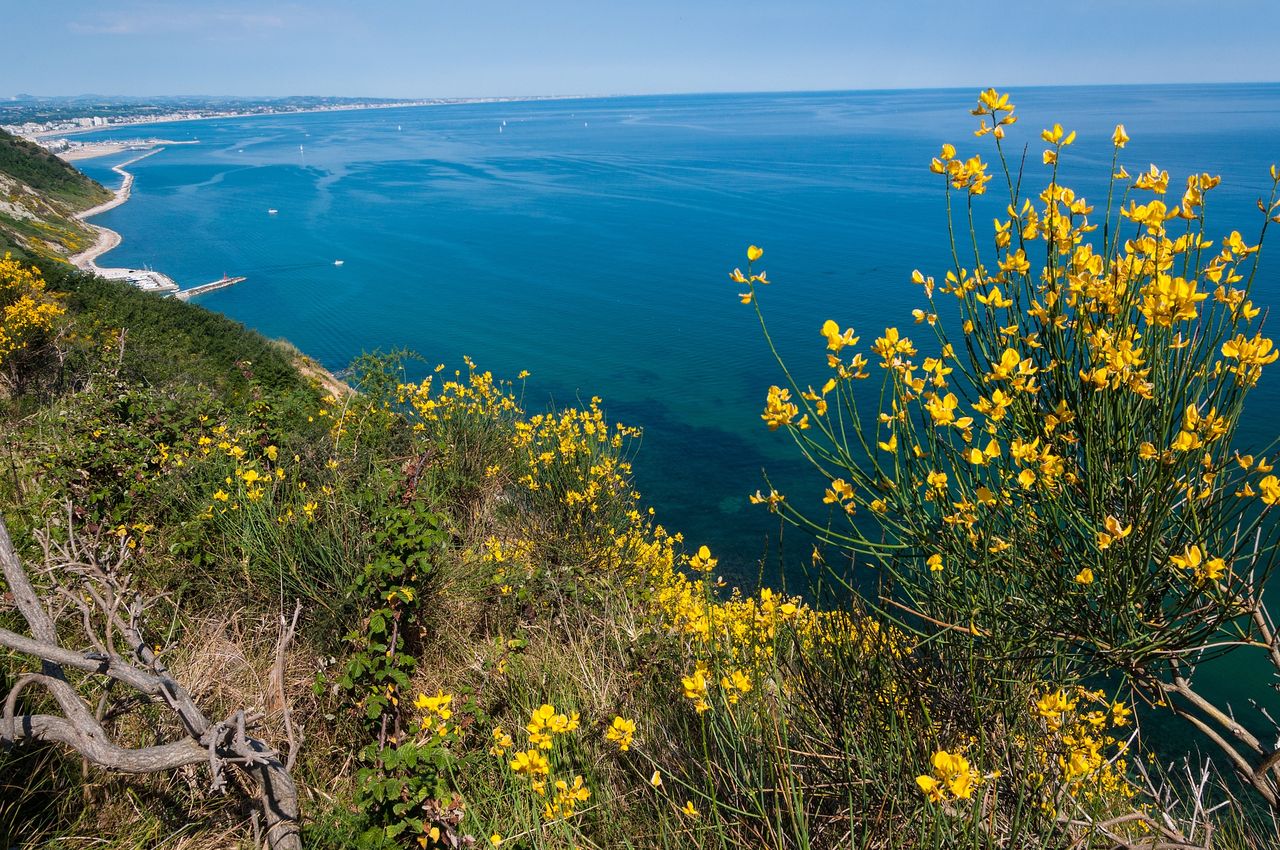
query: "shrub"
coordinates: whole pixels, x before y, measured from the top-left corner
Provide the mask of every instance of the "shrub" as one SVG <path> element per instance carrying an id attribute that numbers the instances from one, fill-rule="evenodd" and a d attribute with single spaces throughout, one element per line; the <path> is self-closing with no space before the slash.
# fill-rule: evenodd
<path id="1" fill-rule="evenodd" d="M 974 223 L 993 177 L 986 162 L 946 144 L 930 165 L 945 192 L 953 266 L 940 278 L 915 270 L 926 303 L 912 313 L 927 341 L 918 343 L 890 327 L 862 354 L 855 330 L 830 319 L 821 326 L 830 378 L 818 390 L 789 381 L 769 389 L 763 418 L 770 429 L 784 429 L 827 479 L 828 518 L 805 516 L 776 492 L 769 506 L 839 549 L 868 556 L 886 572 L 881 608 L 1015 680 L 1072 683 L 1114 673 L 1143 701 L 1168 706 L 1216 743 L 1269 804 L 1280 805 L 1272 749 L 1190 687 L 1196 663 L 1235 646 L 1254 646 L 1280 658 L 1260 596 L 1274 565 L 1277 532 L 1270 511 L 1280 499 L 1280 485 L 1267 457 L 1242 454 L 1231 446 L 1249 392 L 1280 354 L 1261 332 L 1260 309 L 1250 301 L 1261 249 L 1234 231 L 1215 243 L 1206 231 L 1205 197 L 1220 181 L 1207 173 L 1188 176 L 1181 198 L 1169 198 L 1170 175 L 1155 166 L 1132 177 L 1118 160 L 1129 136 L 1117 125 L 1104 215 L 1060 180 L 1059 167 L 1077 136 L 1058 125 L 1041 132 L 1048 183 L 1034 198 L 1022 195 L 1023 163 L 1008 163 L 1002 139 L 1016 117 L 1007 96 L 988 89 L 978 99 L 979 137 L 991 136 L 1007 188 L 991 234 L 983 237 Z M 769 339 L 759 296 L 765 275 L 752 269 L 763 253 L 752 246 L 747 273 L 733 271 Z M 1273 166 L 1271 197 L 1260 201 L 1261 233 L 1280 218 L 1280 170 Z M 860 384 L 880 374 L 882 407 L 870 410 Z M 1040 701 L 1038 713 L 1047 720 L 1066 710 Z"/>

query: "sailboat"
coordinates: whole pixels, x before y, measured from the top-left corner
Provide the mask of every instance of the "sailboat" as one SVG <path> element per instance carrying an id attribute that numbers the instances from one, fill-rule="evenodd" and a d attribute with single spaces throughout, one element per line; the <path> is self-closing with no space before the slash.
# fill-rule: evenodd
<path id="1" fill-rule="evenodd" d="M 267 211 L 269 215 L 276 215 L 278 212 L 278 210 L 274 208 L 269 208 Z"/>
<path id="2" fill-rule="evenodd" d="M 334 261 L 334 266 L 340 266 L 344 265 L 344 260 L 338 259 Z"/>

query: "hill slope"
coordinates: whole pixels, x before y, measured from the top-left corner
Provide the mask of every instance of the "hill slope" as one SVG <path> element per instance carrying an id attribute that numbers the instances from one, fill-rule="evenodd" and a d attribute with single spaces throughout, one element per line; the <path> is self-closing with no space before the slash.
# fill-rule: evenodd
<path id="1" fill-rule="evenodd" d="M 91 207 L 110 198 L 110 192 L 66 163 L 34 144 L 0 130 L 0 253 L 11 251 L 19 255 L 61 258 L 81 250 L 92 241 L 92 232 L 74 217 L 74 212 Z"/>

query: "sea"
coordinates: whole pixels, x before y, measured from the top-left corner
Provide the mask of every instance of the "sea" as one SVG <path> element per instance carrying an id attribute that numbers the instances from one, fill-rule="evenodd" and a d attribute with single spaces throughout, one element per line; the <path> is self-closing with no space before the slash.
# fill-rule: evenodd
<path id="1" fill-rule="evenodd" d="M 611 419 L 645 429 L 634 455 L 636 485 L 661 522 L 695 547 L 707 544 L 732 582 L 804 588 L 812 542 L 748 499 L 773 486 L 803 508 L 818 510 L 825 481 L 805 463 L 785 431 L 769 432 L 760 416 L 768 386 L 784 381 L 751 307 L 740 304 L 729 271 L 745 266 L 747 245 L 759 244 L 770 283 L 759 295 L 772 338 L 800 380 L 820 385 L 827 372 L 820 328 L 827 318 L 857 329 L 866 345 L 890 326 L 908 327 L 923 295 L 909 280 L 913 269 L 941 278 L 950 265 L 942 184 L 927 166 L 945 141 L 992 161 L 997 177 L 975 214 L 984 239 L 1006 200 L 990 137 L 974 137 L 976 90 L 946 90 L 690 95 L 496 102 L 180 122 L 88 133 L 81 140 L 156 137 L 189 142 L 136 162 L 132 200 L 94 220 L 123 234 L 123 245 L 98 260 L 104 266 L 153 267 L 188 287 L 236 274 L 248 280 L 194 300 L 275 338 L 285 338 L 332 370 L 341 371 L 362 352 L 410 348 L 424 359 L 408 365 L 413 379 L 440 363 L 462 369 L 464 355 L 501 378 L 531 372 L 522 396 L 529 411 L 580 404 L 598 395 Z M 1180 186 L 1188 173 L 1210 172 L 1224 178 L 1208 204 L 1211 236 L 1239 229 L 1252 242 L 1262 221 L 1254 203 L 1272 188 L 1267 167 L 1280 159 L 1280 85 L 1182 86 L 1013 88 L 1018 117 L 1006 143 L 1012 177 L 1037 190 L 1048 180 L 1038 131 L 1057 122 L 1079 135 L 1062 157 L 1060 179 L 1104 209 L 1113 127 L 1122 121 L 1132 139 L 1119 158 L 1132 174 L 1158 163 Z M 1263 379 L 1238 439 L 1246 449 L 1271 443 L 1280 409 L 1277 381 Z M 1262 671 L 1245 661 L 1215 667 L 1214 690 L 1243 703 Z M 1280 303 L 1279 265 L 1264 258 L 1253 297 L 1263 308 Z M 76 163 L 109 187 L 120 183 L 111 167 L 133 153 Z"/>
<path id="2" fill-rule="evenodd" d="M 340 371 L 364 351 L 410 349 L 424 357 L 409 377 L 421 377 L 437 363 L 461 369 L 464 354 L 500 378 L 532 373 L 522 393 L 528 410 L 577 404 L 599 395 L 610 418 L 645 429 L 634 458 L 637 485 L 660 521 L 694 546 L 708 545 L 734 580 L 797 581 L 812 547 L 747 498 L 775 487 L 799 505 L 818 508 L 823 485 L 782 430 L 771 434 L 759 418 L 768 386 L 783 381 L 751 307 L 741 305 L 728 272 L 746 264 L 746 246 L 758 244 L 769 280 L 760 297 L 774 342 L 800 378 L 820 384 L 826 375 L 822 322 L 853 326 L 867 344 L 889 326 L 908 326 L 923 294 L 909 282 L 913 269 L 941 278 L 950 265 L 942 185 L 927 166 L 944 141 L 995 162 L 991 138 L 974 138 L 976 90 L 945 90 L 655 96 L 479 103 L 178 122 L 89 133 L 82 140 L 158 137 L 199 144 L 174 145 L 129 167 L 136 176 L 131 201 L 94 219 L 124 235 L 122 245 L 99 260 L 103 266 L 154 267 L 188 287 L 233 274 L 248 280 L 195 300 L 271 337 L 287 339 L 331 370 Z M 1133 173 L 1155 162 L 1181 182 L 1187 173 L 1207 171 L 1224 177 L 1209 201 L 1210 233 L 1256 235 L 1261 219 L 1253 203 L 1271 189 L 1267 166 L 1280 159 L 1280 86 L 1275 85 L 1026 88 L 1010 91 L 1020 119 L 1006 142 L 1014 177 L 1035 188 L 1047 180 L 1039 131 L 1058 122 L 1079 135 L 1061 161 L 1061 179 L 1104 209 L 1113 127 L 1123 121 L 1132 139 L 1119 160 Z M 1241 439 L 1247 444 L 1269 442 L 1280 406 L 1275 382 L 1263 382 Z M 997 177 L 977 216 L 984 238 L 1005 200 L 997 164 Z M 80 168 L 110 187 L 119 184 L 111 167 L 134 153 L 80 161 Z M 1263 307 L 1280 301 L 1275 263 L 1264 264 L 1254 298 Z"/>

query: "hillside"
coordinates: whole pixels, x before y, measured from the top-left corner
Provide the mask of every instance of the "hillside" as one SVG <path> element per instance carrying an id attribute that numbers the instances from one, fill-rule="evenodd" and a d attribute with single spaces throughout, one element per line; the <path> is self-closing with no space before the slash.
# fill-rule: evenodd
<path id="1" fill-rule="evenodd" d="M 22 256 L 60 258 L 76 253 L 92 242 L 92 232 L 74 217 L 75 212 L 91 207 L 110 198 L 109 191 L 68 164 L 34 144 L 0 130 L 0 255 L 7 250 Z"/>
<path id="2" fill-rule="evenodd" d="M 0 811 L 0 848 L 434 848 L 792 850 L 971 848 L 1255 850 L 1279 845 L 1280 757 L 1264 698 L 1280 662 L 1280 636 L 1261 597 L 1280 555 L 1280 455 L 1243 455 L 1231 445 L 1248 393 L 1280 356 L 1242 282 L 1261 250 L 1234 231 L 1212 257 L 1185 257 L 1190 280 L 1164 273 L 1167 261 L 1208 245 L 1202 217 L 1188 236 L 1159 199 L 1115 213 L 1146 235 L 1092 244 L 1085 202 L 1056 181 L 1025 206 L 1036 225 L 994 221 L 997 277 L 948 273 L 936 291 L 959 299 L 958 318 L 916 309 L 917 339 L 939 334 L 936 358 L 893 327 L 864 345 L 854 330 L 815 316 L 810 353 L 832 371 L 820 392 L 797 383 L 781 354 L 760 418 L 813 460 L 826 515 L 799 514 L 800 493 L 757 492 L 750 501 L 818 534 L 818 545 L 778 555 L 811 566 L 809 588 L 789 586 L 762 561 L 759 587 L 727 588 L 710 548 L 658 523 L 631 476 L 642 433 L 609 417 L 600 398 L 552 408 L 467 358 L 410 382 L 411 353 L 362 355 L 350 368 L 351 392 L 293 352 L 220 315 L 83 273 L 56 259 L 0 260 L 0 571 Z M 1250 652 L 1255 713 L 1235 712 L 1195 667 L 1231 647 Z M 951 192 L 985 193 L 988 165 L 947 145 L 929 166 Z M 769 333 L 762 294 L 764 249 L 751 244 L 729 290 Z M 1013 125 L 1008 96 L 985 90 L 974 114 Z M 1217 179 L 1193 174 L 1181 205 L 1195 211 Z M 1151 167 L 1130 188 L 1164 195 L 1170 176 Z M 1042 133 L 1052 163 L 1072 141 L 1058 125 Z M 1273 166 L 1269 220 L 1280 224 L 1280 166 Z M 972 224 L 949 231 L 952 244 L 980 242 Z M 942 334 L 948 324 L 962 328 L 966 356 Z M 932 311 L 936 279 L 914 274 Z M 1197 285 L 1222 279 L 1212 301 Z M 1042 238 L 1050 260 L 1031 262 Z"/>

